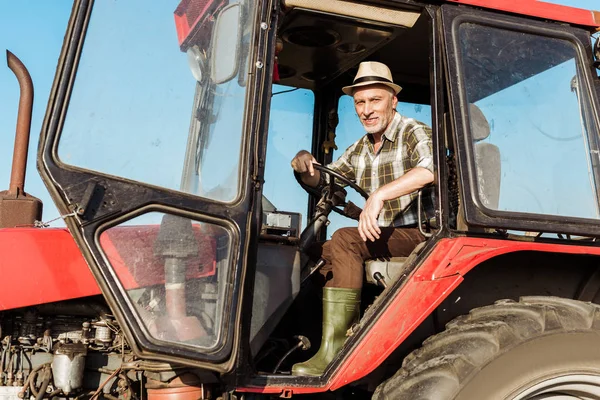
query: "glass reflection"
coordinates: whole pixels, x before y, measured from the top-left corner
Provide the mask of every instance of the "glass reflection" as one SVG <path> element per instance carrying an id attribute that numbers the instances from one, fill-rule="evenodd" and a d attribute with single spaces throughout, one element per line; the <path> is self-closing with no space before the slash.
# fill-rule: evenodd
<path id="1" fill-rule="evenodd" d="M 566 40 L 471 24 L 462 24 L 460 29 L 466 98 L 469 104 L 468 112 L 475 157 L 477 194 L 482 205 L 490 209 L 572 217 L 600 219 L 597 205 L 598 170 L 593 166 L 594 142 L 598 134 L 596 125 L 591 118 L 591 104 L 582 73 L 575 45 Z"/>
<path id="2" fill-rule="evenodd" d="M 240 155 L 243 141 L 243 125 L 255 3 L 248 0 L 235 0 L 207 3 L 202 0 L 174 0 L 157 2 L 150 7 L 146 0 L 132 0 L 124 2 L 95 2 L 58 148 L 59 158 L 65 163 L 83 168 L 176 190 L 180 190 L 223 202 L 233 201 L 239 194 Z M 218 72 L 231 71 L 225 78 Z"/>
<path id="3" fill-rule="evenodd" d="M 196 221 L 174 215 L 152 212 L 138 217 L 104 231 L 100 237 L 100 243 L 108 261 L 125 292 L 148 331 L 154 338 L 166 341 L 183 343 L 209 349 L 216 347 L 220 342 L 224 322 L 222 318 L 225 295 L 225 280 L 228 275 L 229 266 L 228 257 L 230 245 L 230 236 L 224 228 L 210 223 Z"/>

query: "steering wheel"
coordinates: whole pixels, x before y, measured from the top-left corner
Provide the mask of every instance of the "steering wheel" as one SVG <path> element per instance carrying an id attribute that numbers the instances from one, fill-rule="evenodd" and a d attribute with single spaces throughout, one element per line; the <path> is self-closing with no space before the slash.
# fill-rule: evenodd
<path id="1" fill-rule="evenodd" d="M 300 186 L 308 192 L 312 196 L 320 200 L 325 196 L 330 196 L 331 199 L 336 191 L 335 178 L 352 188 L 366 200 L 368 200 L 369 196 L 363 189 L 356 184 L 337 172 L 321 165 L 313 163 L 313 168 L 321 173 L 329 174 L 329 182 L 326 188 L 322 192 L 316 188 L 308 185 L 303 182 L 299 173 L 294 170 L 294 175 Z M 356 213 L 360 214 L 361 209 L 352 203 L 343 201 L 341 204 L 335 204 L 332 210 L 337 213 L 351 219 L 357 219 Z M 349 212 L 348 205 L 352 208 L 354 212 Z"/>

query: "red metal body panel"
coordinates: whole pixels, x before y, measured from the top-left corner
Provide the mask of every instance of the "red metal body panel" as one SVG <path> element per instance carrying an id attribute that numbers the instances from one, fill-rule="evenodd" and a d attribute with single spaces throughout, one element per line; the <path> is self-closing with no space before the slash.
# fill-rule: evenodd
<path id="1" fill-rule="evenodd" d="M 11 228 L 0 230 L 0 311 L 5 310 L 101 294 L 100 290 L 83 257 L 68 230 L 60 229 Z"/>
<path id="2" fill-rule="evenodd" d="M 593 11 L 560 5 L 534 0 L 446 0 L 450 2 L 465 4 L 504 11 L 522 15 L 531 16 L 558 21 L 567 22 L 573 24 L 600 28 L 600 13 Z"/>
<path id="3" fill-rule="evenodd" d="M 324 387 L 312 387 L 294 388 L 279 386 L 238 388 L 239 392 L 279 393 L 284 392 L 298 394 L 319 392 L 336 389 L 364 377 L 382 363 L 413 331 L 463 280 L 463 276 L 480 263 L 496 256 L 518 251 L 536 251 L 575 254 L 583 254 L 600 255 L 600 247 L 578 246 L 490 239 L 470 238 L 463 237 L 459 238 L 440 240 L 430 255 L 408 280 L 367 334 Z"/>

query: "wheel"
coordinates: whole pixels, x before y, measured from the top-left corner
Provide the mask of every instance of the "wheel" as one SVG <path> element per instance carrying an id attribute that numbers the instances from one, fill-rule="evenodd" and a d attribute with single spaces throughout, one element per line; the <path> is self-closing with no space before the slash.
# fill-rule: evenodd
<path id="1" fill-rule="evenodd" d="M 587 400 L 600 399 L 600 306 L 573 300 L 551 297 L 524 297 L 518 302 L 507 300 L 498 301 L 494 305 L 475 309 L 467 315 L 459 317 L 446 325 L 446 330 L 427 339 L 421 348 L 413 352 L 406 357 L 400 370 L 391 378 L 380 385 L 373 395 L 373 399 L 416 400 L 557 400 L 576 399 Z"/>

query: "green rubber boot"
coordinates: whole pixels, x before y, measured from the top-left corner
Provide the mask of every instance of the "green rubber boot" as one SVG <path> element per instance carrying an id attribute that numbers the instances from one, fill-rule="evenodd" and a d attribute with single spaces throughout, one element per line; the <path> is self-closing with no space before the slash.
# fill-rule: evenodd
<path id="1" fill-rule="evenodd" d="M 299 376 L 318 376 L 322 375 L 325 369 L 339 351 L 346 339 L 347 330 L 356 322 L 358 322 L 360 310 L 360 289 L 334 288 L 323 288 L 323 326 L 321 346 L 317 353 L 310 360 L 296 364 L 292 368 L 292 374 Z"/>

